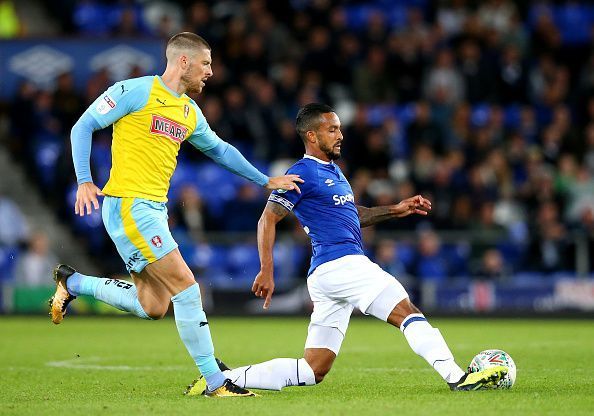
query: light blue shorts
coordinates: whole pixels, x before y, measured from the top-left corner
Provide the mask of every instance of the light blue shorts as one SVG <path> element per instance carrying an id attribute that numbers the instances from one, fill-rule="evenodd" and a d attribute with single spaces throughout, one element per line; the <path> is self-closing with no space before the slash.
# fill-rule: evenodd
<path id="1" fill-rule="evenodd" d="M 103 201 L 102 216 L 105 227 L 115 245 L 129 272 L 139 273 L 149 264 L 158 260 L 178 247 L 169 230 L 167 208 L 165 202 L 156 202 L 140 198 L 124 198 L 105 196 Z"/>

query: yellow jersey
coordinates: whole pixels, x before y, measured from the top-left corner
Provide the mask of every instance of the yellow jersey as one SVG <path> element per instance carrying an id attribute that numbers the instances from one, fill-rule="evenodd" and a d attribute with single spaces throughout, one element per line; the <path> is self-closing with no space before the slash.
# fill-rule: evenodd
<path id="1" fill-rule="evenodd" d="M 159 202 L 166 202 L 171 178 L 177 164 L 177 157 L 181 143 L 187 140 L 202 151 L 207 151 L 218 145 L 221 140 L 210 128 L 202 112 L 193 100 L 185 94 L 180 95 L 168 88 L 159 76 L 147 76 L 118 82 L 97 98 L 88 111 L 103 129 L 113 123 L 112 162 L 109 179 L 102 191 L 107 195 L 118 197 L 137 197 Z"/>

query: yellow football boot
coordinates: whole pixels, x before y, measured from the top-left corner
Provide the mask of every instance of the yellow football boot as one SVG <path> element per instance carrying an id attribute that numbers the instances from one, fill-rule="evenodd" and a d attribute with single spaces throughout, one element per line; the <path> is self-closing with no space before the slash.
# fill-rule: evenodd
<path id="1" fill-rule="evenodd" d="M 472 372 L 466 373 L 457 383 L 448 383 L 451 390 L 462 391 L 471 391 L 495 387 L 499 382 L 507 373 L 508 369 L 504 366 L 493 366 L 478 372 Z"/>
<path id="2" fill-rule="evenodd" d="M 53 296 L 49 300 L 49 304 L 50 310 L 49 314 L 53 323 L 58 325 L 62 321 L 66 313 L 68 304 L 77 297 L 72 295 L 67 291 L 66 280 L 77 271 L 68 265 L 58 264 L 54 270 L 54 276 L 53 278 L 56 283 L 56 290 Z"/>

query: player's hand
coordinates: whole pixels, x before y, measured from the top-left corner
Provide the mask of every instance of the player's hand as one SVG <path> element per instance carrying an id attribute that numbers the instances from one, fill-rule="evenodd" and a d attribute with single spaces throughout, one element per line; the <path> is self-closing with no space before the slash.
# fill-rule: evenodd
<path id="1" fill-rule="evenodd" d="M 86 209 L 86 215 L 90 215 L 93 207 L 98 211 L 99 207 L 98 196 L 104 196 L 100 189 L 92 182 L 87 182 L 79 185 L 77 191 L 76 195 L 75 210 L 75 214 L 81 216 L 85 216 L 85 207 Z"/>
<path id="2" fill-rule="evenodd" d="M 402 201 L 394 206 L 393 211 L 394 215 L 399 218 L 407 216 L 412 214 L 427 215 L 430 210 L 431 212 L 431 203 L 428 199 L 424 198 L 420 195 L 416 195 L 416 196 L 408 198 Z"/>
<path id="3" fill-rule="evenodd" d="M 263 309 L 268 309 L 274 289 L 274 280 L 272 272 L 265 272 L 261 270 L 256 277 L 253 284 L 251 289 L 255 296 L 260 297 L 265 299 Z"/>
<path id="4" fill-rule="evenodd" d="M 276 190 L 280 189 L 289 191 L 291 190 L 295 190 L 299 193 L 301 193 L 299 186 L 298 187 L 297 182 L 302 183 L 305 181 L 298 176 L 300 175 L 290 174 L 289 175 L 274 177 L 270 177 L 268 184 L 265 185 L 265 189 Z"/>

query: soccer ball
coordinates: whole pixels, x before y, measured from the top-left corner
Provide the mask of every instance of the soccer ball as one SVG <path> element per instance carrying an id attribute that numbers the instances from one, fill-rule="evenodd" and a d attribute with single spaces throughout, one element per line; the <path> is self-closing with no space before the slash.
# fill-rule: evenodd
<path id="1" fill-rule="evenodd" d="M 492 388 L 501 389 L 509 389 L 514 385 L 516 378 L 516 366 L 511 356 L 502 350 L 490 349 L 491 350 L 486 350 L 479 353 L 474 357 L 468 367 L 468 372 L 477 372 L 493 366 L 504 366 L 508 368 L 508 373 Z"/>

